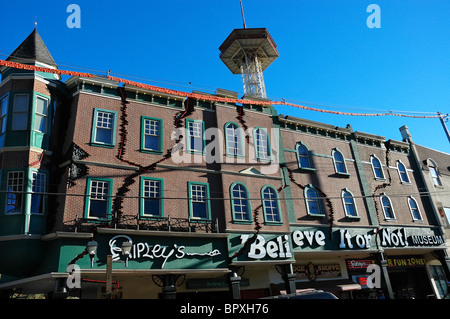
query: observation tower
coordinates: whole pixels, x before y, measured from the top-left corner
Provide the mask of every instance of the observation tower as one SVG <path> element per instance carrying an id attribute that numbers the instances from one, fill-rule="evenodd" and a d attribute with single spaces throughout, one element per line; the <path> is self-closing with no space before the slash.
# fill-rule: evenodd
<path id="1" fill-rule="evenodd" d="M 244 29 L 234 29 L 231 33 L 219 48 L 220 52 L 220 58 L 233 74 L 242 74 L 242 78 L 245 95 L 255 97 L 266 98 L 266 93 L 263 75 L 263 71 L 279 56 L 275 43 L 266 28 L 246 28 L 245 20 L 241 0 L 241 9 L 244 25 Z"/>

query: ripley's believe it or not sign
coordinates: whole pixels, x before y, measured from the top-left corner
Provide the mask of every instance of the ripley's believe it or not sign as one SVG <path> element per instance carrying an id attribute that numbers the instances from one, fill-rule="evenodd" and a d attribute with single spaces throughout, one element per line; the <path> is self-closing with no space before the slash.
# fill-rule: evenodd
<path id="1" fill-rule="evenodd" d="M 328 228 L 326 231 L 311 227 L 299 227 L 289 235 L 258 234 L 255 240 L 247 248 L 245 252 L 236 257 L 236 261 L 242 262 L 255 261 L 273 261 L 278 260 L 289 261 L 294 260 L 293 253 L 303 251 L 328 250 L 364 250 L 375 249 L 383 247 L 397 248 L 414 247 L 439 247 L 445 243 L 445 237 L 436 234 L 434 229 L 428 228 L 383 228 L 379 229 L 371 228 L 334 228 L 331 239 L 328 235 Z M 230 255 L 238 251 L 253 235 L 245 234 L 238 235 L 229 236 L 229 251 Z"/>
<path id="2" fill-rule="evenodd" d="M 131 250 L 128 256 L 128 269 L 213 269 L 226 268 L 227 251 L 226 238 L 204 237 L 162 236 L 139 236 L 117 235 L 112 237 L 103 236 L 95 240 L 98 242 L 98 254 L 97 252 L 98 265 L 101 266 L 107 255 L 111 255 L 116 268 L 126 267 L 124 262 L 126 257 L 123 255 L 121 247 L 124 242 L 131 242 Z"/>
<path id="3" fill-rule="evenodd" d="M 368 229 L 357 228 L 351 229 L 340 228 L 334 231 L 331 240 L 323 230 L 296 230 L 292 232 L 292 239 L 294 251 L 299 251 L 305 249 L 345 249 L 349 250 L 358 249 L 368 249 L 376 247 L 392 247 L 396 248 L 409 247 L 438 246 L 445 244 L 445 238 L 440 235 L 436 235 L 433 229 L 426 228 L 422 229 L 416 228 L 394 228 Z"/>
<path id="4" fill-rule="evenodd" d="M 392 247 L 396 248 L 429 246 L 438 247 L 445 243 L 445 238 L 434 233 L 433 229 L 427 228 L 383 228 L 379 230 L 364 228 L 340 228 L 334 229 L 332 238 L 328 237 L 328 229 L 321 230 L 313 227 L 299 227 L 289 234 L 259 234 L 254 238 L 254 234 L 229 234 L 228 239 L 222 238 L 168 237 L 132 237 L 125 235 L 118 235 L 104 239 L 99 246 L 98 260 L 106 259 L 106 255 L 112 255 L 115 262 L 125 261 L 120 247 L 124 241 L 132 242 L 131 251 L 128 259 L 130 268 L 139 269 L 210 269 L 227 268 L 228 259 L 237 252 L 242 251 L 232 262 L 240 262 L 275 261 L 290 262 L 295 262 L 294 253 L 302 251 L 329 250 L 374 250 L 378 247 Z M 254 239 L 250 245 L 245 244 L 252 238 Z"/>

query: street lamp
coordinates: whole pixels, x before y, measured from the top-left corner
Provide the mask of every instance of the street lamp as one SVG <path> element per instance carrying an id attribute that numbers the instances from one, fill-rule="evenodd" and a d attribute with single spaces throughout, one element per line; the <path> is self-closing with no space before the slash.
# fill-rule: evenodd
<path id="1" fill-rule="evenodd" d="M 132 247 L 132 243 L 129 241 L 124 241 L 121 247 L 122 253 L 125 257 L 125 267 L 128 267 L 128 260 Z"/>
<path id="2" fill-rule="evenodd" d="M 95 256 L 98 245 L 99 244 L 95 241 L 89 241 L 86 247 L 86 249 L 91 259 L 91 268 L 93 267 L 93 263 L 94 257 Z"/>

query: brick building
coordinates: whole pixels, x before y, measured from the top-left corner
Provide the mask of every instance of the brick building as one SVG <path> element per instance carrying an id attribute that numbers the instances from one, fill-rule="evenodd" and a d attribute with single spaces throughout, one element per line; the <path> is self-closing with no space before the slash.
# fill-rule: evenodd
<path id="1" fill-rule="evenodd" d="M 2 210 L 0 217 L 0 253 L 5 257 L 14 246 L 14 254 L 2 260 L 0 288 L 7 295 L 13 288 L 28 292 L 52 292 L 54 296 L 76 295 L 85 298 L 102 298 L 112 289 L 113 296 L 119 298 L 210 298 L 256 298 L 300 289 L 319 288 L 331 291 L 343 299 L 366 294 L 367 267 L 371 264 L 381 265 L 383 290 L 391 299 L 413 294 L 421 299 L 436 292 L 435 280 L 428 266 L 449 267 L 434 255 L 445 248 L 436 217 L 419 194 L 418 171 L 411 163 L 410 144 L 346 128 L 278 114 L 268 100 L 247 96 L 244 104 L 217 102 L 207 96 L 237 98 L 237 93 L 218 88 L 213 96 L 201 92 L 203 98 L 187 98 L 168 93 L 162 93 L 100 77 L 73 76 L 62 83 L 58 75 L 3 67 L 0 94 L 2 110 L 1 150 Z M 56 64 L 35 29 L 8 59 L 12 61 L 57 69 Z M 75 271 L 75 281 L 68 279 L 70 271 Z M 426 284 L 408 280 L 416 276 Z M 410 266 L 396 265 L 409 260 Z M 432 239 L 426 245 L 422 238 Z"/>

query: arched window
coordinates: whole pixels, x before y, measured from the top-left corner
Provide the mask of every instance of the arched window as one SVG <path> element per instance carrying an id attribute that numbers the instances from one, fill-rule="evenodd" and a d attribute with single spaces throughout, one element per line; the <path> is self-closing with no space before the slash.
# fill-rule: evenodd
<path id="1" fill-rule="evenodd" d="M 243 135 L 242 129 L 235 123 L 230 122 L 225 125 L 226 150 L 226 154 L 230 156 L 244 156 L 245 152 L 244 150 Z"/>
<path id="2" fill-rule="evenodd" d="M 268 135 L 265 129 L 261 128 L 256 128 L 254 131 L 254 138 L 256 149 L 256 155 L 258 160 L 268 161 L 271 159 L 270 144 L 269 140 Z"/>
<path id="3" fill-rule="evenodd" d="M 308 215 L 315 216 L 323 216 L 323 215 L 320 203 L 320 196 L 318 190 L 312 186 L 307 186 L 304 191 L 305 198 Z"/>
<path id="4" fill-rule="evenodd" d="M 416 200 L 411 196 L 409 196 L 408 199 L 408 204 L 414 221 L 415 220 L 422 220 L 421 212 L 420 211 Z"/>
<path id="5" fill-rule="evenodd" d="M 264 217 L 266 222 L 279 223 L 281 222 L 281 214 L 279 206 L 278 193 L 272 186 L 264 186 L 261 192 L 263 204 Z"/>
<path id="6" fill-rule="evenodd" d="M 392 203 L 390 199 L 387 195 L 382 195 L 381 198 L 381 202 L 383 209 L 384 214 L 386 219 L 395 219 L 394 209 L 393 208 Z"/>
<path id="7" fill-rule="evenodd" d="M 342 153 L 337 149 L 333 149 L 332 154 L 334 165 L 336 173 L 341 174 L 347 174 L 347 168 L 346 166 L 344 157 Z"/>
<path id="8" fill-rule="evenodd" d="M 384 174 L 380 160 L 374 155 L 372 155 L 371 158 L 371 162 L 373 171 L 376 179 L 385 179 Z"/>
<path id="9" fill-rule="evenodd" d="M 410 183 L 409 177 L 405 166 L 401 161 L 397 161 L 397 166 L 400 177 L 400 179 L 402 183 Z"/>
<path id="10" fill-rule="evenodd" d="M 437 164 L 432 160 L 430 159 L 428 159 L 427 164 L 429 168 L 432 179 L 435 186 L 442 186 L 441 179 L 440 181 L 440 176 Z"/>
<path id="11" fill-rule="evenodd" d="M 245 185 L 241 183 L 233 183 L 231 186 L 231 197 L 233 217 L 233 221 L 251 221 L 250 209 L 250 205 L 248 197 L 248 191 Z"/>
<path id="12" fill-rule="evenodd" d="M 345 212 L 347 217 L 357 217 L 358 215 L 357 208 L 354 199 L 353 194 L 347 189 L 343 189 L 341 194 Z"/>
<path id="13" fill-rule="evenodd" d="M 301 142 L 296 144 L 296 150 L 299 168 L 304 169 L 313 169 L 313 166 L 310 152 L 306 145 Z"/>

